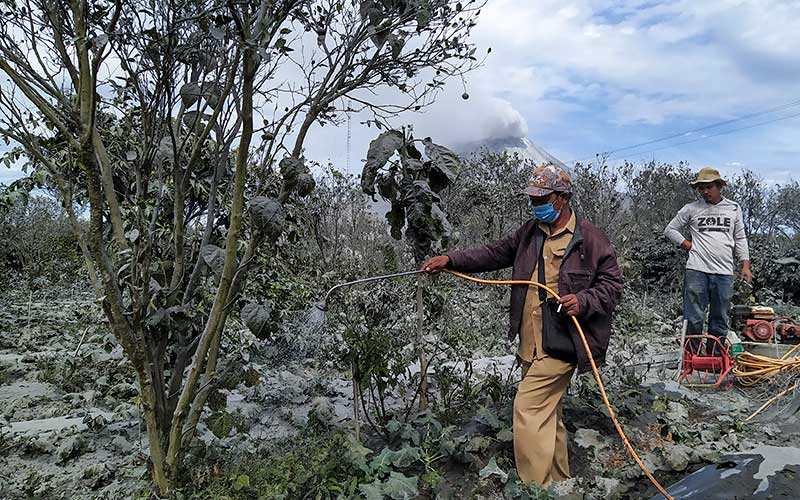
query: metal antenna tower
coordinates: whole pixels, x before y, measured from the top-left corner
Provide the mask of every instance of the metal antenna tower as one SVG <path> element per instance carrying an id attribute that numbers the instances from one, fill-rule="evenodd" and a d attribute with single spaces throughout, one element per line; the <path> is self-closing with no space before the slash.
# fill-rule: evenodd
<path id="1" fill-rule="evenodd" d="M 349 98 L 346 105 L 347 123 L 346 153 L 346 171 L 349 172 L 350 170 L 351 138 L 351 120 L 350 111 L 351 101 Z"/>

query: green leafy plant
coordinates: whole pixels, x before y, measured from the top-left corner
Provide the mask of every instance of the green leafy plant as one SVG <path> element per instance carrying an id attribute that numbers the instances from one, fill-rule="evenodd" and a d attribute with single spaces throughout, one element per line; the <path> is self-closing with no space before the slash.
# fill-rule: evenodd
<path id="1" fill-rule="evenodd" d="M 515 471 L 509 472 L 509 478 L 505 485 L 503 492 L 506 500 L 555 500 L 557 497 L 552 493 L 547 490 L 540 487 L 534 483 L 528 484 L 527 485 L 520 480 Z"/>

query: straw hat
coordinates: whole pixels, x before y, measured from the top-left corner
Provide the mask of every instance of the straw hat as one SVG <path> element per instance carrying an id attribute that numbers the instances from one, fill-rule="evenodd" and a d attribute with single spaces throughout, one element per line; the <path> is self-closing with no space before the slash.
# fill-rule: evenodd
<path id="1" fill-rule="evenodd" d="M 693 187 L 699 184 L 702 184 L 715 182 L 719 182 L 723 185 L 727 185 L 726 181 L 721 177 L 720 172 L 716 169 L 709 167 L 703 167 L 698 173 L 695 180 L 689 183 Z"/>

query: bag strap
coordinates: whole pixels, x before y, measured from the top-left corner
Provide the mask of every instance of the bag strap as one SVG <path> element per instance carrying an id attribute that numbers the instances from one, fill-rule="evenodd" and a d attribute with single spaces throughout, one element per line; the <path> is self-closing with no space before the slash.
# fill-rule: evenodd
<path id="1" fill-rule="evenodd" d="M 546 236 L 544 236 L 541 243 L 539 252 L 537 268 L 538 272 L 538 282 L 543 285 L 547 285 L 546 281 L 544 265 L 544 249 Z M 544 303 L 547 297 L 547 292 L 543 288 L 539 287 L 538 288 L 539 299 L 541 303 Z"/>

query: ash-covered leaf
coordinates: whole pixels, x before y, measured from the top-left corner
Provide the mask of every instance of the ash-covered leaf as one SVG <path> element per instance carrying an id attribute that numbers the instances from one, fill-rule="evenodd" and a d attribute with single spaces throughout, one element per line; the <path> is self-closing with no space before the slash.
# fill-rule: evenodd
<path id="1" fill-rule="evenodd" d="M 405 238 L 412 244 L 414 257 L 416 263 L 421 264 L 429 256 L 434 239 L 429 227 L 415 226 L 409 224 L 405 231 Z"/>
<path id="2" fill-rule="evenodd" d="M 391 472 L 389 477 L 383 485 L 383 493 L 394 500 L 410 500 L 418 497 L 418 476 L 407 476 L 398 472 Z"/>
<path id="3" fill-rule="evenodd" d="M 481 407 L 477 412 L 477 420 L 481 423 L 489 427 L 494 430 L 502 429 L 503 425 L 499 419 L 495 411 L 489 408 L 485 407 Z"/>
<path id="4" fill-rule="evenodd" d="M 374 184 L 379 171 L 403 144 L 404 140 L 402 132 L 394 130 L 390 130 L 380 134 L 377 138 L 371 141 L 367 153 L 367 158 L 362 171 L 361 180 L 362 191 L 371 196 L 376 193 Z"/>
<path id="5" fill-rule="evenodd" d="M 286 216 L 285 210 L 280 202 L 275 198 L 262 196 L 258 196 L 251 199 L 249 203 L 251 215 L 254 223 L 270 237 L 275 238 L 280 235 L 284 228 Z"/>
<path id="6" fill-rule="evenodd" d="M 669 401 L 667 410 L 664 415 L 667 420 L 674 422 L 684 422 L 688 421 L 688 408 L 679 402 Z"/>
<path id="7" fill-rule="evenodd" d="M 497 433 L 496 437 L 499 441 L 504 442 L 509 442 L 513 441 L 513 431 L 509 428 L 504 428 Z"/>
<path id="8" fill-rule="evenodd" d="M 159 145 L 156 154 L 156 163 L 161 164 L 165 161 L 172 162 L 174 159 L 174 151 L 173 143 L 170 137 L 166 136 L 159 141 Z"/>
<path id="9" fill-rule="evenodd" d="M 461 168 L 461 162 L 458 156 L 452 151 L 445 147 L 433 143 L 429 137 L 423 140 L 425 147 L 425 153 L 430 159 L 430 168 L 429 177 L 433 191 L 437 193 L 454 182 Z"/>
<path id="10" fill-rule="evenodd" d="M 201 97 L 205 99 L 212 108 L 217 105 L 221 94 L 221 90 L 220 85 L 216 82 L 209 81 L 205 82 L 190 82 L 182 86 L 179 91 L 182 102 L 185 107 L 189 107 L 195 104 Z"/>
<path id="11" fill-rule="evenodd" d="M 394 451 L 386 447 L 371 461 L 371 466 L 374 471 L 388 470 L 387 466 L 392 466 L 400 468 L 406 468 L 418 463 L 421 458 L 420 449 L 416 447 L 408 447 L 402 448 L 398 451 Z"/>
<path id="12" fill-rule="evenodd" d="M 218 41 L 222 41 L 224 39 L 225 35 L 225 30 L 219 27 L 215 26 L 211 26 L 209 29 L 209 33 L 214 39 Z"/>
<path id="13" fill-rule="evenodd" d="M 386 429 L 389 433 L 394 434 L 398 433 L 400 430 L 402 426 L 401 422 L 395 419 L 391 419 L 386 425 Z"/>
<path id="14" fill-rule="evenodd" d="M 384 13 L 379 3 L 375 0 L 361 0 L 359 6 L 359 13 L 363 21 L 364 20 L 368 20 L 370 24 L 376 26 L 382 22 L 384 17 Z"/>
<path id="15" fill-rule="evenodd" d="M 402 230 L 405 224 L 405 210 L 401 202 L 392 202 L 392 207 L 390 211 L 386 213 L 385 217 L 386 217 L 390 225 L 391 236 L 396 240 L 400 240 L 402 237 Z"/>
<path id="16" fill-rule="evenodd" d="M 367 459 L 369 455 L 373 453 L 370 449 L 364 446 L 353 436 L 348 434 L 347 439 L 347 446 L 345 456 L 350 463 L 368 475 L 370 471 Z"/>
<path id="17" fill-rule="evenodd" d="M 423 0 L 411 0 L 409 3 L 409 8 L 413 8 L 416 15 L 417 27 L 417 31 L 420 32 L 427 28 L 430 23 L 432 16 L 430 2 Z"/>
<path id="18" fill-rule="evenodd" d="M 316 183 L 312 175 L 308 173 L 301 173 L 297 178 L 296 182 L 295 189 L 298 195 L 302 197 L 308 196 L 315 189 Z"/>
<path id="19" fill-rule="evenodd" d="M 225 254 L 224 250 L 217 246 L 212 244 L 206 245 L 200 248 L 201 255 L 204 261 L 215 274 L 221 275 L 225 261 Z"/>
<path id="20" fill-rule="evenodd" d="M 192 127 L 197 128 L 204 125 L 211 117 L 211 115 L 207 113 L 201 113 L 197 111 L 189 111 L 183 114 L 183 122 L 187 127 L 192 128 Z"/>
<path id="21" fill-rule="evenodd" d="M 280 172 L 285 181 L 294 181 L 301 174 L 307 172 L 307 169 L 302 158 L 285 157 L 280 161 L 279 166 Z"/>
<path id="22" fill-rule="evenodd" d="M 296 192 L 301 196 L 309 195 L 315 186 L 314 178 L 311 176 L 303 158 L 285 157 L 280 161 L 279 166 L 282 177 L 285 185 L 285 189 L 290 192 Z"/>
<path id="23" fill-rule="evenodd" d="M 672 470 L 680 472 L 686 470 L 692 458 L 692 449 L 685 445 L 679 444 L 675 444 L 669 443 L 661 451 L 665 461 Z"/>
<path id="24" fill-rule="evenodd" d="M 261 338 L 265 337 L 266 327 L 270 321 L 271 313 L 271 307 L 267 305 L 250 302 L 241 309 L 240 315 L 243 322 L 247 327 L 256 337 Z"/>
<path id="25" fill-rule="evenodd" d="M 432 191 L 426 182 L 422 181 L 414 181 L 406 177 L 401 184 L 402 201 L 406 207 L 407 218 L 411 224 L 420 225 L 428 225 L 431 221 L 431 210 L 434 202 L 438 201 L 438 197 Z"/>
<path id="26" fill-rule="evenodd" d="M 471 452 L 481 452 L 487 449 L 491 443 L 488 438 L 481 436 L 476 436 L 471 438 L 467 444 L 466 451 Z"/>
<path id="27" fill-rule="evenodd" d="M 402 158 L 402 162 L 404 169 L 410 172 L 414 172 L 417 176 L 423 178 L 428 176 L 429 170 L 429 162 L 424 162 L 418 159 L 406 156 Z"/>
<path id="28" fill-rule="evenodd" d="M 410 140 L 406 145 L 406 154 L 411 158 L 418 160 L 422 160 L 422 154 L 416 147 L 414 143 Z"/>
<path id="29" fill-rule="evenodd" d="M 495 457 L 492 457 L 488 463 L 484 468 L 479 471 L 479 476 L 482 480 L 493 476 L 497 476 L 504 484 L 508 478 L 508 473 L 504 471 L 497 465 Z"/>
<path id="30" fill-rule="evenodd" d="M 398 59 L 402 53 L 402 50 L 405 44 L 405 40 L 403 36 L 399 36 L 394 34 L 389 34 L 387 37 L 388 45 L 391 51 L 393 59 Z"/>
<path id="31" fill-rule="evenodd" d="M 92 38 L 91 40 L 96 48 L 101 48 L 105 46 L 108 42 L 110 37 L 106 34 L 102 34 Z"/>
<path id="32" fill-rule="evenodd" d="M 201 87 L 201 93 L 202 97 L 206 100 L 211 108 L 215 108 L 219 102 L 221 94 L 221 89 L 220 85 L 216 82 L 204 82 Z"/>
<path id="33" fill-rule="evenodd" d="M 377 479 L 372 482 L 373 483 L 359 484 L 359 490 L 365 500 L 384 500 L 383 484 Z"/>
<path id="34" fill-rule="evenodd" d="M 397 197 L 398 191 L 398 186 L 393 174 L 388 173 L 377 176 L 377 182 L 378 192 L 384 199 L 392 201 Z"/>
<path id="35" fill-rule="evenodd" d="M 457 448 L 458 444 L 455 440 L 451 439 L 442 439 L 440 442 L 440 447 L 439 447 L 441 454 L 448 457 L 453 455 L 457 452 Z"/>
<path id="36" fill-rule="evenodd" d="M 421 437 L 419 432 L 412 426 L 408 424 L 404 424 L 402 430 L 400 434 L 400 438 L 405 442 L 409 442 L 415 446 L 419 446 L 421 441 Z"/>
<path id="37" fill-rule="evenodd" d="M 190 82 L 185 84 L 180 88 L 179 92 L 182 102 L 185 107 L 189 107 L 196 103 L 202 94 L 201 85 L 197 82 Z"/>
<path id="38" fill-rule="evenodd" d="M 574 437 L 575 443 L 584 448 L 593 448 L 600 450 L 608 446 L 606 439 L 596 430 L 590 429 L 582 429 L 584 428 L 576 430 Z"/>
<path id="39" fill-rule="evenodd" d="M 415 261 L 422 262 L 429 255 L 433 240 L 437 239 L 435 228 L 436 221 L 432 215 L 432 208 L 434 201 L 438 201 L 438 197 L 431 191 L 427 183 L 423 181 L 411 181 L 405 178 L 401 184 L 401 188 L 406 214 L 407 227 L 405 233 L 406 239 L 413 245 Z"/>

